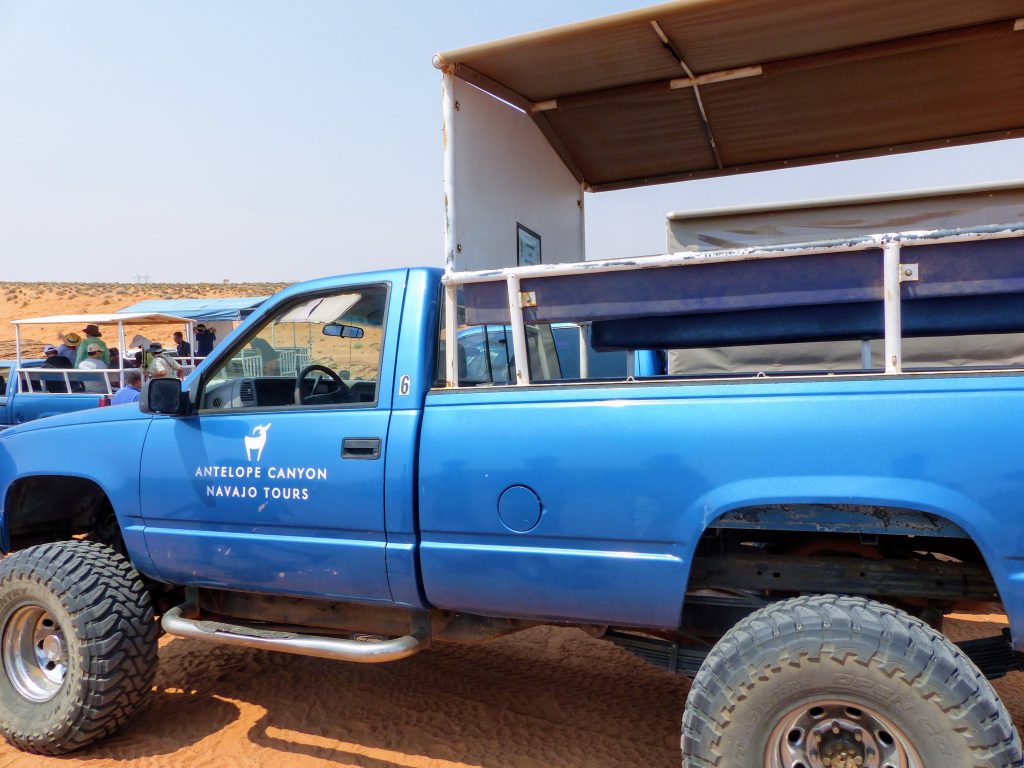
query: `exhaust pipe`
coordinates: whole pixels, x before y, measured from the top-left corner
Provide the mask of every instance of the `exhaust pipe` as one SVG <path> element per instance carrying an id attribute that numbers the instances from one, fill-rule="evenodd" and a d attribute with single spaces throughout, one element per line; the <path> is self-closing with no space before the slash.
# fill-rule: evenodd
<path id="1" fill-rule="evenodd" d="M 363 663 L 380 663 L 393 661 L 409 657 L 429 646 L 431 637 L 430 613 L 418 612 L 413 614 L 413 631 L 410 635 L 381 641 L 363 641 L 302 634 L 285 631 L 269 630 L 199 619 L 198 606 L 191 601 L 165 611 L 161 621 L 162 627 L 168 634 L 220 644 L 268 650 L 329 659 Z"/>

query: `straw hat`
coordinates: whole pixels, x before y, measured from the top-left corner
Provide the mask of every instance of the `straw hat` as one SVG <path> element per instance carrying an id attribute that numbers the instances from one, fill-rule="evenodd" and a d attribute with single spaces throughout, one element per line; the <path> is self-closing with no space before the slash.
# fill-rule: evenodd
<path id="1" fill-rule="evenodd" d="M 78 346 L 81 342 L 81 337 L 76 333 L 73 332 L 62 335 L 61 338 L 67 346 Z"/>

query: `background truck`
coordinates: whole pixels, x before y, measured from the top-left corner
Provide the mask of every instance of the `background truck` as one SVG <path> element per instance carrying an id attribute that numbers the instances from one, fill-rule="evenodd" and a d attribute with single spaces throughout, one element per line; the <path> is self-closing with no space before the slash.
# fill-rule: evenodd
<path id="1" fill-rule="evenodd" d="M 43 344 L 39 344 L 35 355 L 27 349 L 29 345 L 23 341 L 23 329 L 29 329 L 48 338 L 56 337 L 59 332 L 93 323 L 104 330 L 109 346 L 127 353 L 130 335 L 126 335 L 126 327 L 151 329 L 169 325 L 182 328 L 188 339 L 191 334 L 192 318 L 144 310 L 104 314 L 62 315 L 28 318 L 12 321 L 15 328 L 15 360 L 0 361 L 0 431 L 11 426 L 50 416 L 95 408 L 104 403 L 124 384 L 124 374 L 128 364 L 126 359 L 117 358 L 107 370 L 87 372 L 67 369 L 43 369 L 41 356 Z M 182 364 L 192 368 L 195 360 L 183 359 Z"/>

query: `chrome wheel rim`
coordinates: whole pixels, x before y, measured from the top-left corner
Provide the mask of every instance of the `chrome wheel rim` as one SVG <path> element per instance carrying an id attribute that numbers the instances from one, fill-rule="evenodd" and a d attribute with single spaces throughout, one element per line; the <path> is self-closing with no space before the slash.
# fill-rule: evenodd
<path id="1" fill-rule="evenodd" d="M 802 704 L 781 717 L 769 737 L 765 755 L 766 768 L 923 768 L 923 761 L 904 732 L 884 716 L 863 705 L 839 700 L 825 700 Z"/>
<path id="2" fill-rule="evenodd" d="M 65 636 L 59 624 L 45 608 L 34 604 L 25 604 L 12 611 L 4 624 L 2 642 L 2 657 L 4 670 L 11 683 L 22 696 L 33 702 L 44 702 L 53 698 L 61 688 L 67 671 L 67 649 Z"/>

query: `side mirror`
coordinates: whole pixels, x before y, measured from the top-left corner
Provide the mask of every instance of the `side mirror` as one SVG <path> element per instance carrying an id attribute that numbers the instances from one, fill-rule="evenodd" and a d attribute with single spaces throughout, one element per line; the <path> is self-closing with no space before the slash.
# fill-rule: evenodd
<path id="1" fill-rule="evenodd" d="M 147 413 L 160 414 L 172 416 L 185 415 L 188 410 L 188 398 L 183 396 L 180 380 L 175 377 L 153 378 L 146 382 L 142 389 L 140 399 L 140 411 Z"/>
<path id="2" fill-rule="evenodd" d="M 351 338 L 356 339 L 363 338 L 364 332 L 362 328 L 338 323 L 332 323 L 324 326 L 322 331 L 323 335 L 345 338 Z"/>

